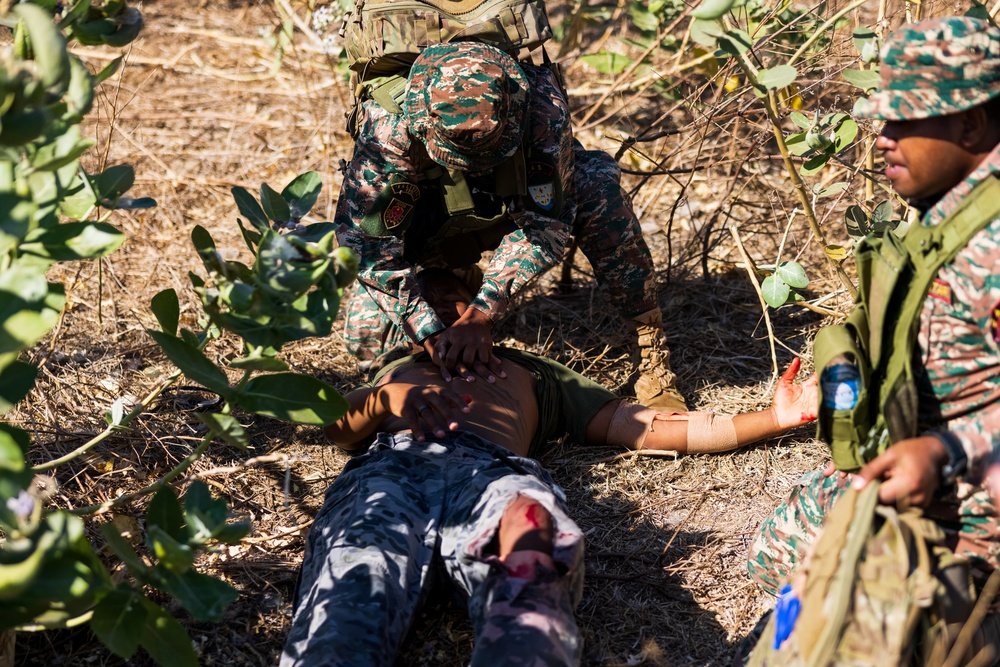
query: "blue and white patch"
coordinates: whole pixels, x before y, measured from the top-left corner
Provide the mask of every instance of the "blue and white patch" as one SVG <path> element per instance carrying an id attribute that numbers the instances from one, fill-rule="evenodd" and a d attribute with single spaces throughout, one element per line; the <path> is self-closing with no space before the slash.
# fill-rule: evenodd
<path id="1" fill-rule="evenodd" d="M 529 185 L 527 189 L 530 196 L 535 205 L 545 211 L 549 211 L 553 208 L 555 201 L 555 190 L 553 182 L 543 183 L 544 184 Z"/>

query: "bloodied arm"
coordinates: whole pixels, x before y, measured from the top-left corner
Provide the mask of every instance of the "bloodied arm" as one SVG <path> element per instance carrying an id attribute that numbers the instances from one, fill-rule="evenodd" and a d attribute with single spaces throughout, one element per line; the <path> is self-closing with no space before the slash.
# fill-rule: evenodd
<path id="1" fill-rule="evenodd" d="M 818 402 L 817 381 L 815 374 L 803 383 L 796 383 L 794 379 L 800 367 L 800 361 L 796 357 L 781 377 L 775 390 L 771 407 L 766 410 L 743 413 L 732 416 L 703 412 L 673 413 L 660 412 L 622 401 L 614 401 L 605 406 L 591 421 L 587 430 L 587 442 L 615 444 L 634 449 L 667 450 L 682 454 L 727 452 L 778 435 L 796 426 L 815 420 Z"/>

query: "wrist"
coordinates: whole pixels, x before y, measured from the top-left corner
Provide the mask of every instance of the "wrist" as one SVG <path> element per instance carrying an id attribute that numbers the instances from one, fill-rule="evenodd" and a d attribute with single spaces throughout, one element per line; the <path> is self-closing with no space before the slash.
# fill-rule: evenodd
<path id="1" fill-rule="evenodd" d="M 946 485 L 952 484 L 965 473 L 968 467 L 968 456 L 962 444 L 954 434 L 947 430 L 930 431 L 925 434 L 936 442 L 934 456 L 942 482 Z"/>

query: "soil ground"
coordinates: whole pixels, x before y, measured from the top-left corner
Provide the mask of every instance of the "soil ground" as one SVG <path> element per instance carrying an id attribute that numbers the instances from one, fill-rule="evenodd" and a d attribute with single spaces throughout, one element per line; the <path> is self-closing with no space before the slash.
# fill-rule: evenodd
<path id="1" fill-rule="evenodd" d="M 249 257 L 237 231 L 232 185 L 255 192 L 264 181 L 279 190 L 298 173 L 315 169 L 325 186 L 312 220 L 330 220 L 341 181 L 338 167 L 351 153 L 351 140 L 343 126 L 350 90 L 329 59 L 300 31 L 281 57 L 267 42 L 279 20 L 271 2 L 147 0 L 142 6 L 147 28 L 127 52 L 124 72 L 104 85 L 88 131 L 97 142 L 86 167 L 129 162 L 137 172 L 133 194 L 157 199 L 156 209 L 111 215 L 129 239 L 119 251 L 102 261 L 56 267 L 51 278 L 67 284 L 67 310 L 53 337 L 31 352 L 41 369 L 38 387 L 13 418 L 36 434 L 32 462 L 48 460 L 72 450 L 104 428 L 104 413 L 116 398 L 141 398 L 171 367 L 144 329 L 156 325 L 148 301 L 161 289 L 174 288 L 182 298 L 182 320 L 193 328 L 200 312 L 187 272 L 204 273 L 189 238 L 195 224 L 208 228 L 227 257 Z M 685 84 L 670 96 L 602 74 L 575 55 L 613 47 L 636 54 L 623 4 L 607 6 L 608 22 L 586 24 L 563 64 L 583 144 L 617 153 L 624 140 L 670 129 L 666 136 L 638 143 L 619 160 L 629 171 L 672 170 L 668 175 L 625 176 L 658 268 L 660 296 L 679 385 L 693 407 L 727 413 L 766 407 L 772 387 L 772 348 L 759 301 L 728 228 L 735 226 L 754 261 L 773 264 L 784 237 L 784 259 L 799 259 L 813 278 L 805 297 L 839 313 L 849 302 L 801 217 L 788 224 L 796 203 L 770 138 L 766 119 L 748 94 L 732 103 L 711 80 L 685 69 Z M 748 578 L 744 560 L 756 527 L 802 473 L 822 467 L 826 455 L 808 428 L 727 456 L 622 457 L 619 450 L 557 443 L 544 461 L 567 493 L 571 511 L 588 537 L 586 590 L 578 615 L 585 641 L 584 666 L 726 665 L 738 643 L 772 602 Z M 247 452 L 216 444 L 192 471 L 254 526 L 244 543 L 210 554 L 199 566 L 237 586 L 241 594 L 219 625 L 197 623 L 170 606 L 190 631 L 204 665 L 274 665 L 289 626 L 293 591 L 308 524 L 347 457 L 325 444 L 318 430 L 247 417 L 253 443 Z M 615 389 L 629 372 L 624 327 L 608 306 L 583 259 L 577 256 L 566 283 L 555 270 L 521 296 L 496 339 L 554 357 Z M 57 505 L 72 507 L 117 497 L 162 474 L 192 450 L 203 432 L 192 411 L 212 406 L 213 396 L 183 385 L 169 392 L 132 427 L 57 471 Z M 471 632 L 461 608 L 438 599 L 423 613 L 399 660 L 400 665 L 462 665 L 469 655 Z M 17 665 L 147 665 L 144 654 L 125 662 L 106 651 L 86 630 L 17 635 Z M 290 345 L 284 356 L 297 368 L 348 390 L 361 380 L 342 343 L 339 323 L 333 336 Z M 810 373 L 810 342 L 823 316 L 795 305 L 770 312 L 776 361 L 783 368 L 795 354 L 806 362 L 800 378 Z M 833 60 L 803 85 L 804 110 L 849 108 L 856 94 L 842 83 L 830 83 Z M 832 240 L 847 242 L 841 221 L 847 198 L 822 208 Z M 94 70 L 120 53 L 101 48 L 76 48 Z M 143 502 L 121 510 L 116 521 L 141 528 Z M 210 350 L 221 359 L 238 353 L 236 342 L 228 338 Z M 857 177 L 845 167 L 833 167 L 823 182 Z M 570 8 L 553 2 L 553 21 L 571 21 Z M 830 52 L 845 53 L 850 31 Z"/>

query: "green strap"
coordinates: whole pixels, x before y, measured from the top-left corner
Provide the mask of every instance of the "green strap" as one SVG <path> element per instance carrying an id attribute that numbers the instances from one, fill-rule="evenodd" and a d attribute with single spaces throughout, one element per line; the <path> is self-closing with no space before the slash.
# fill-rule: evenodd
<path id="1" fill-rule="evenodd" d="M 444 201 L 450 217 L 472 213 L 475 209 L 475 205 L 463 172 L 452 169 L 442 169 L 440 180 Z"/>
<path id="2" fill-rule="evenodd" d="M 402 113 L 402 104 L 405 93 L 407 78 L 401 75 L 394 75 L 385 77 L 379 77 L 364 83 L 365 94 L 379 104 L 382 108 L 391 113 Z"/>
<path id="3" fill-rule="evenodd" d="M 944 220 L 931 227 L 914 227 L 907 234 L 903 242 L 913 263 L 914 274 L 895 321 L 909 325 L 897 327 L 880 389 L 880 405 L 883 409 L 904 384 L 913 380 L 912 355 L 916 342 L 920 314 L 930 286 L 943 265 L 953 260 L 978 232 L 982 230 L 1000 214 L 1000 178 L 991 174 L 974 189 L 960 206 Z M 893 442 L 899 438 L 889 428 Z M 880 408 L 880 421 L 885 419 L 884 410 Z"/>

